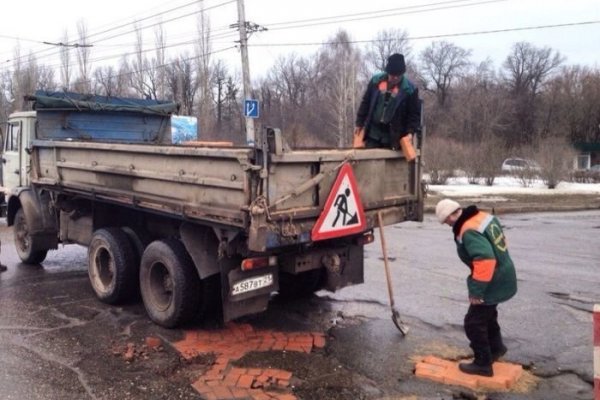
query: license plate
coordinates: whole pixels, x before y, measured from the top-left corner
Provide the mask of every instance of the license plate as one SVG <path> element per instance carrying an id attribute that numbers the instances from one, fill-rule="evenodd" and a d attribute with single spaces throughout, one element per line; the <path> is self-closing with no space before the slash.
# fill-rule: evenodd
<path id="1" fill-rule="evenodd" d="M 267 274 L 265 275 L 258 276 L 251 278 L 245 279 L 234 284 L 232 288 L 232 295 L 236 295 L 260 289 L 269 286 L 273 284 L 273 274 Z"/>

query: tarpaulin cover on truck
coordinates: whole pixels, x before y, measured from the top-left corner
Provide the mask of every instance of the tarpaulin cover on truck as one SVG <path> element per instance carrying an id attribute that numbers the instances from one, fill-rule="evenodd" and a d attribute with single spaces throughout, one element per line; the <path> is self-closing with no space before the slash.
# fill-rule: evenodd
<path id="1" fill-rule="evenodd" d="M 34 102 L 33 108 L 36 110 L 50 110 L 106 112 L 128 112 L 141 113 L 155 115 L 167 116 L 177 112 L 179 108 L 178 104 L 173 102 L 147 99 L 118 98 L 106 96 L 79 94 L 77 93 L 65 92 L 36 91 L 34 96 L 27 96 L 26 99 Z"/>

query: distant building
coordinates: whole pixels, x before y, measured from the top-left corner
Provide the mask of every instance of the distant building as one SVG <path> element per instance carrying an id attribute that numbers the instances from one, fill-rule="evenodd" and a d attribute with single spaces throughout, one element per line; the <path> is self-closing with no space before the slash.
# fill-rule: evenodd
<path id="1" fill-rule="evenodd" d="M 589 170 L 592 166 L 600 164 L 600 142 L 575 142 L 574 146 L 578 153 L 576 157 L 575 164 L 575 169 L 580 170 Z"/>

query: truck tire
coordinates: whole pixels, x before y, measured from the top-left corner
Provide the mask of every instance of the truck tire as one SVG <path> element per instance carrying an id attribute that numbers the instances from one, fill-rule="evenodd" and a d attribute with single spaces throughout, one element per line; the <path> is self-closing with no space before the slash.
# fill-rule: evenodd
<path id="1" fill-rule="evenodd" d="M 199 310 L 201 297 L 201 284 L 192 260 L 182 243 L 177 239 L 156 240 L 147 246 L 143 254 L 140 267 L 140 286 L 143 302 L 150 319 L 162 327 L 172 328 L 190 321 Z"/>
<path id="2" fill-rule="evenodd" d="M 138 283 L 137 276 L 139 268 L 135 261 L 135 253 L 129 237 L 119 228 L 103 228 L 95 231 L 88 247 L 88 272 L 91 285 L 99 300 L 108 304 L 118 304 L 130 298 L 138 292 Z"/>
<path id="3" fill-rule="evenodd" d="M 24 264 L 39 264 L 45 260 L 48 250 L 34 250 L 35 248 L 34 238 L 30 237 L 28 226 L 23 209 L 24 208 L 19 208 L 15 215 L 13 229 L 15 246 L 19 257 Z"/>

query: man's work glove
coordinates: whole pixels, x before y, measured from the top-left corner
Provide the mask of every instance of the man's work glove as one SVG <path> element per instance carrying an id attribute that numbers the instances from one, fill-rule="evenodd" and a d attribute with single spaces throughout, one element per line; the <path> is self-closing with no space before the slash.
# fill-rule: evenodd
<path id="1" fill-rule="evenodd" d="M 353 134 L 353 148 L 364 148 L 365 146 L 365 134 L 364 127 L 356 127 Z"/>
<path id="2" fill-rule="evenodd" d="M 480 305 L 484 304 L 484 300 L 480 298 L 470 297 L 469 296 L 469 301 L 471 305 Z"/>
<path id="3" fill-rule="evenodd" d="M 407 161 L 410 162 L 414 161 L 416 158 L 416 152 L 412 143 L 412 134 L 409 133 L 401 137 L 399 140 L 400 147 Z"/>

